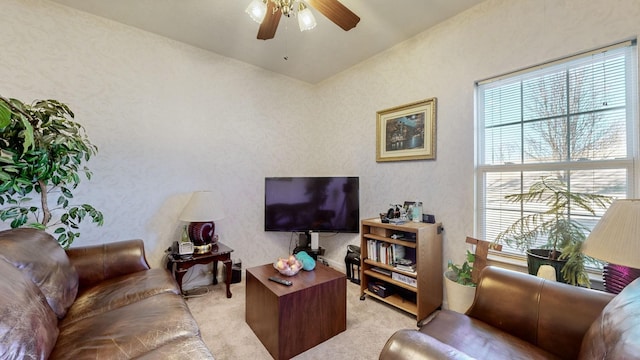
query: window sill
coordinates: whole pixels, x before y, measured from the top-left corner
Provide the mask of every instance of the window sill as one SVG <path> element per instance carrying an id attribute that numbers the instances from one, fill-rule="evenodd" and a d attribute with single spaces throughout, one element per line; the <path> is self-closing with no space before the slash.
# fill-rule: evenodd
<path id="1" fill-rule="evenodd" d="M 487 264 L 525 273 L 528 273 L 527 264 L 526 259 L 522 257 L 503 255 L 499 255 L 490 253 L 487 259 L 488 260 Z"/>
<path id="2" fill-rule="evenodd" d="M 487 260 L 488 260 L 487 264 L 525 273 L 528 273 L 528 270 L 526 258 L 518 256 L 500 255 L 494 253 L 490 253 Z M 600 271 L 591 270 L 587 272 L 591 282 L 591 288 L 597 290 L 604 291 L 604 287 L 602 275 Z"/>

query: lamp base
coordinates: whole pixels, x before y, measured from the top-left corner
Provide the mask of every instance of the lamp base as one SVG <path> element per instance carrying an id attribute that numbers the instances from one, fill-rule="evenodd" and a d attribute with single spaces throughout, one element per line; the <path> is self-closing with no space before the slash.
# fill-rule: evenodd
<path id="1" fill-rule="evenodd" d="M 207 244 L 203 245 L 193 246 L 193 253 L 196 254 L 201 254 L 211 252 L 212 248 L 212 244 Z"/>
<path id="2" fill-rule="evenodd" d="M 624 288 L 636 279 L 640 277 L 640 269 L 632 268 L 620 265 L 612 264 L 609 263 L 604 266 L 603 273 L 604 286 L 606 291 L 610 293 L 617 294 L 621 292 Z"/>
<path id="3" fill-rule="evenodd" d="M 188 233 L 189 237 L 194 244 L 195 245 L 205 245 L 210 244 L 214 242 L 215 224 L 212 220 L 208 222 L 191 222 L 188 227 Z"/>

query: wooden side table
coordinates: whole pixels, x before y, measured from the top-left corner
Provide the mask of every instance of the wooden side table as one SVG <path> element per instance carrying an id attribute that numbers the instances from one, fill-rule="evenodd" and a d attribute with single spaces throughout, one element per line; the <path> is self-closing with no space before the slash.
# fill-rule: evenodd
<path id="1" fill-rule="evenodd" d="M 166 257 L 168 258 L 167 267 L 176 280 L 180 288 L 180 291 L 184 294 L 182 283 L 183 278 L 188 269 L 197 264 L 205 264 L 213 263 L 213 285 L 217 284 L 218 261 L 222 261 L 225 268 L 226 297 L 231 299 L 232 295 L 230 288 L 232 273 L 232 263 L 230 254 L 234 250 L 218 241 L 212 248 L 211 252 L 199 254 L 193 254 L 192 256 L 183 258 L 175 254 L 170 254 Z"/>

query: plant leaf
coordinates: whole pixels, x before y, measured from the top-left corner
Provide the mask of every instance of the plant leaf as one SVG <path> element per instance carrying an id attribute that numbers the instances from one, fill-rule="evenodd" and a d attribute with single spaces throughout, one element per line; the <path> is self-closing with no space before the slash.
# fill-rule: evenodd
<path id="1" fill-rule="evenodd" d="M 0 130 L 4 130 L 11 122 L 11 114 L 12 114 L 8 107 L 3 103 L 0 102 Z"/>

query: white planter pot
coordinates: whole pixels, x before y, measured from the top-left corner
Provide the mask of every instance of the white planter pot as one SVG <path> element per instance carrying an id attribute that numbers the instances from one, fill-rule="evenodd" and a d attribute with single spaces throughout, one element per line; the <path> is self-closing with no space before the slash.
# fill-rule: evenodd
<path id="1" fill-rule="evenodd" d="M 455 311 L 461 313 L 465 313 L 473 303 L 476 288 L 471 286 L 467 286 L 460 284 L 455 281 L 455 275 L 451 270 L 447 270 L 444 274 L 446 295 L 449 310 Z"/>

